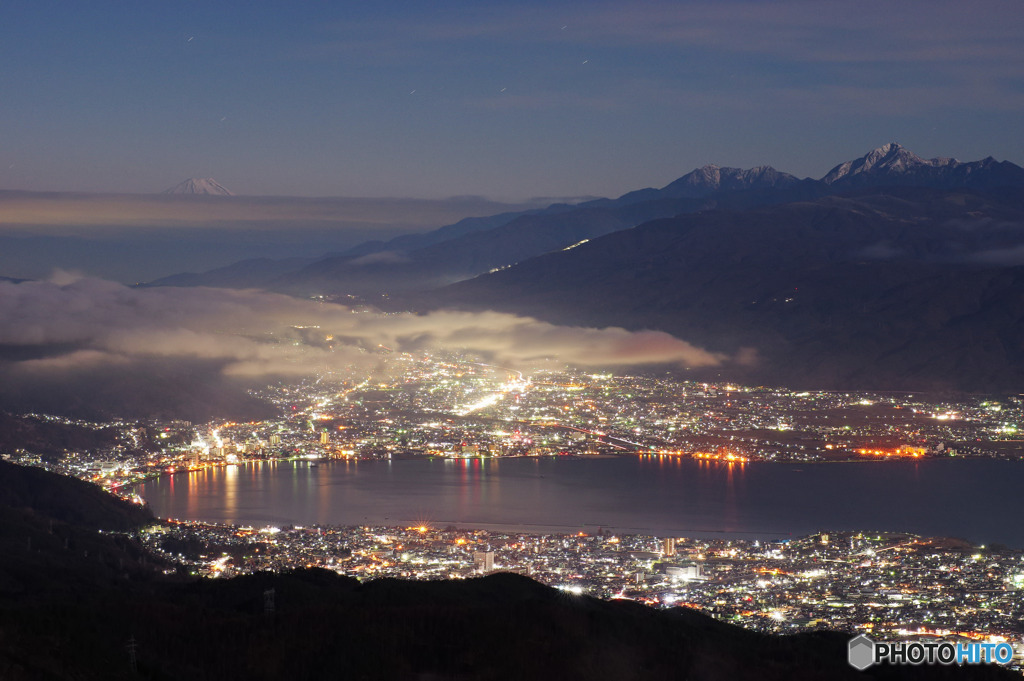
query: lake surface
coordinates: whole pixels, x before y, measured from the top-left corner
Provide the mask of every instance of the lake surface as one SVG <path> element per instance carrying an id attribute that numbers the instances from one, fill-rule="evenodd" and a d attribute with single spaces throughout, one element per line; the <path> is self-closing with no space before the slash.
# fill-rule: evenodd
<path id="1" fill-rule="evenodd" d="M 254 463 L 175 474 L 141 484 L 137 489 L 158 516 L 245 525 L 432 525 L 547 532 L 608 529 L 614 532 L 681 536 L 790 537 L 822 530 L 889 530 L 965 538 L 980 543 L 1001 543 L 1024 549 L 1024 462 L 964 459 L 820 464 L 722 463 L 654 456 L 599 458 L 420 459 L 384 461 Z"/>

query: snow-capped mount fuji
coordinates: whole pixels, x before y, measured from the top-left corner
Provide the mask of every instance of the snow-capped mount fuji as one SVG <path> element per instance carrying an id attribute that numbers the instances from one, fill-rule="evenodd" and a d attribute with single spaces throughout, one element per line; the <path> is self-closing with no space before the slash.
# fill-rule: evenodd
<path id="1" fill-rule="evenodd" d="M 164 194 L 183 195 L 230 196 L 234 196 L 232 192 L 212 178 L 190 178 L 165 191 Z"/>
<path id="2" fill-rule="evenodd" d="M 925 186 L 940 189 L 971 187 L 976 188 L 991 188 L 1005 186 L 1018 186 L 1024 183 L 1024 169 L 1009 162 L 999 162 L 990 156 L 982 160 L 964 163 L 952 158 L 943 157 L 924 159 L 897 143 L 893 142 L 875 149 L 862 157 L 836 165 L 820 181 L 836 189 L 890 186 Z"/>

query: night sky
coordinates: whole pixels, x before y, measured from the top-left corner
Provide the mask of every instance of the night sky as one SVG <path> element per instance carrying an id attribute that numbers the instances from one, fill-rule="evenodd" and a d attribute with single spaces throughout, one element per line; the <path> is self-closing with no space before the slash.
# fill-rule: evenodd
<path id="1" fill-rule="evenodd" d="M 503 200 L 590 195 L 613 196 L 644 186 L 661 186 L 704 163 L 745 167 L 768 164 L 800 176 L 820 177 L 834 165 L 894 140 L 925 157 L 995 158 L 1024 164 L 1024 6 L 1017 0 L 883 2 L 452 2 L 61 2 L 6 0 L 0 8 L 0 189 L 144 193 L 161 191 L 190 176 L 213 177 L 240 195 L 443 197 L 476 194 Z"/>

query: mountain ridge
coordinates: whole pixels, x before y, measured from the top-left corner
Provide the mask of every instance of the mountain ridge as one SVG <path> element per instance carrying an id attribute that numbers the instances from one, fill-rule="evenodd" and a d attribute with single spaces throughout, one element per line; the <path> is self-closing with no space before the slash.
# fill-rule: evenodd
<path id="1" fill-rule="evenodd" d="M 859 190 L 866 187 L 907 186 L 987 189 L 1011 186 L 1024 188 L 1024 169 L 1009 162 L 997 162 L 991 157 L 966 164 L 952 159 L 925 160 L 896 143 L 889 143 L 835 167 L 820 180 L 801 179 L 768 166 L 740 169 L 710 164 L 697 168 L 658 189 L 648 188 L 628 192 L 615 199 L 597 199 L 572 205 L 554 204 L 544 209 L 469 219 L 424 234 L 400 236 L 386 242 L 367 242 L 339 254 L 325 256 L 293 268 L 272 266 L 262 276 L 254 266 L 233 266 L 204 273 L 172 276 L 149 283 L 153 285 L 183 285 L 256 286 L 298 295 L 326 294 L 377 297 L 443 286 L 612 232 L 631 228 L 650 220 L 717 208 L 743 208 L 817 198 Z"/>
<path id="2" fill-rule="evenodd" d="M 708 164 L 689 173 L 661 188 L 663 194 L 676 198 L 700 198 L 717 191 L 735 191 L 765 189 L 775 189 L 795 184 L 800 181 L 797 177 L 777 170 L 770 166 L 759 166 L 748 169 L 722 167 L 712 164 Z"/>
<path id="3" fill-rule="evenodd" d="M 963 162 L 947 157 L 938 157 L 926 160 L 897 143 L 892 142 L 873 150 L 859 158 L 839 164 L 830 170 L 820 181 L 826 185 L 853 188 L 872 186 L 929 186 L 935 188 L 992 188 L 1024 184 L 1024 169 L 1009 162 L 998 162 L 991 155 L 978 161 Z"/>
<path id="4" fill-rule="evenodd" d="M 569 325 L 661 330 L 734 360 L 692 375 L 810 388 L 983 391 L 1017 390 L 1024 381 L 1024 249 L 1024 195 L 1014 190 L 987 192 L 899 187 L 884 191 L 866 187 L 853 194 L 736 211 L 711 210 L 654 221 L 593 240 L 569 251 L 549 253 L 418 297 L 414 309 L 494 309 Z"/>

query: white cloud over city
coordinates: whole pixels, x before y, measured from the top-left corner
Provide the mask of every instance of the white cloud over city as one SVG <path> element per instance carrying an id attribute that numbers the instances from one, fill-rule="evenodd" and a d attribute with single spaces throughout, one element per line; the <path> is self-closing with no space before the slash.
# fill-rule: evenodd
<path id="1" fill-rule="evenodd" d="M 189 391 L 190 381 L 208 386 L 232 381 L 257 382 L 268 378 L 310 376 L 328 372 L 386 370 L 386 349 L 397 351 L 457 350 L 474 353 L 507 366 L 524 368 L 559 363 L 590 367 L 662 364 L 708 368 L 731 360 L 726 356 L 697 347 L 663 332 L 568 327 L 503 313 L 446 311 L 388 314 L 262 292 L 204 288 L 134 288 L 101 279 L 81 278 L 61 273 L 48 280 L 19 283 L 0 282 L 0 372 L 10 390 L 59 392 L 70 382 L 78 392 L 87 391 L 90 379 L 106 384 L 108 393 L 117 394 L 116 380 L 129 380 L 132 393 L 169 389 L 158 378 L 147 378 L 150 367 L 159 366 L 161 376 L 171 376 L 178 390 Z"/>

